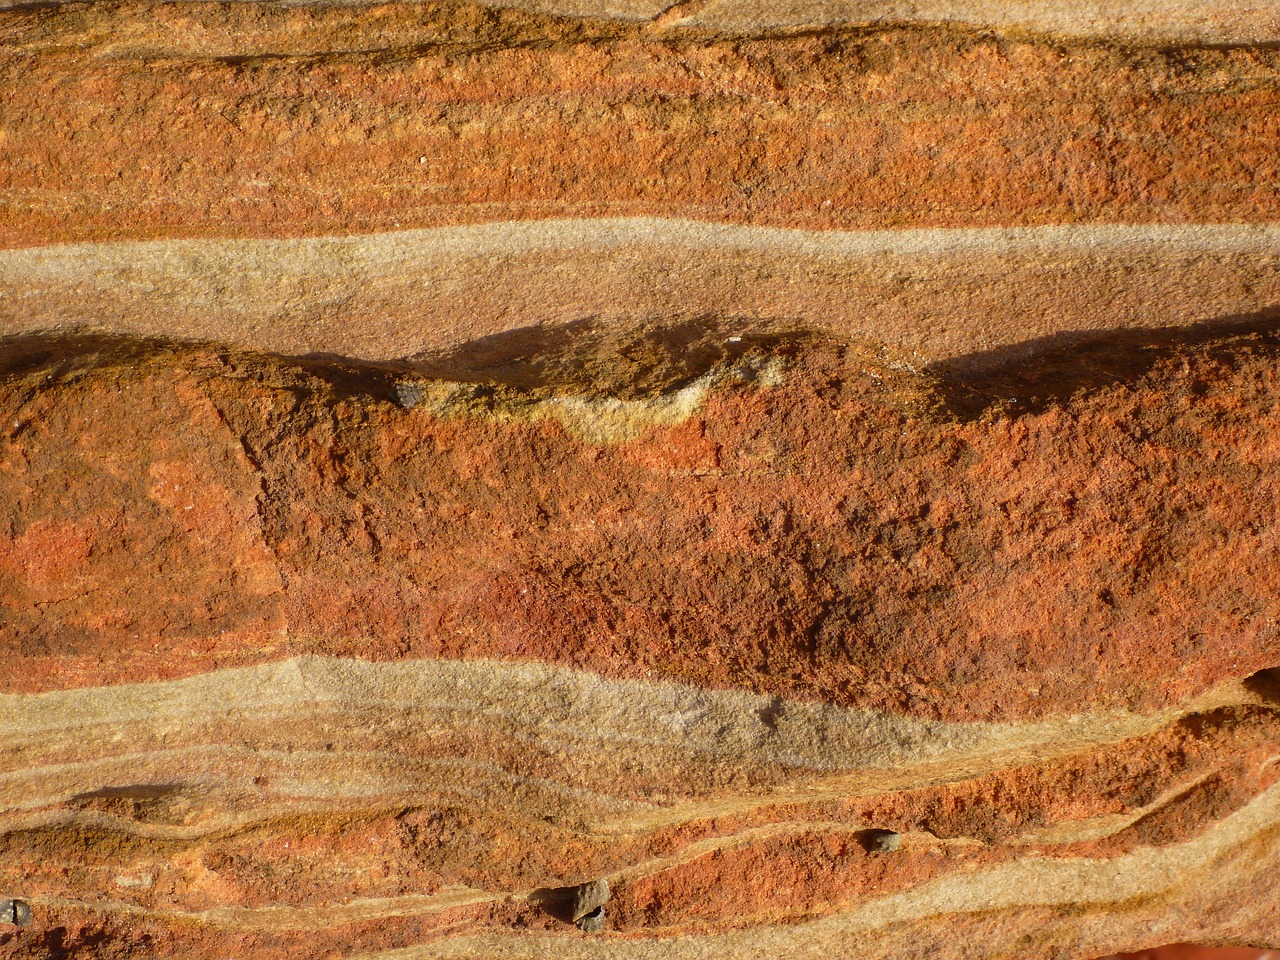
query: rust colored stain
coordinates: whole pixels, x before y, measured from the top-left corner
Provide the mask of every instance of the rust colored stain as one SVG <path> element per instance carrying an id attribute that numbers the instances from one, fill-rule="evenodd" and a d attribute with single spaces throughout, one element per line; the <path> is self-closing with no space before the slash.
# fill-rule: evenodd
<path id="1" fill-rule="evenodd" d="M 9 247 L 78 240 L 184 236 L 286 236 L 549 217 L 644 215 L 818 228 L 1002 225 L 1078 222 L 1262 222 L 1280 217 L 1280 51 L 1265 48 L 1161 50 L 1072 41 L 1040 41 L 934 28 L 828 31 L 824 34 L 733 39 L 687 32 L 658 37 L 639 26 L 452 5 L 383 7 L 361 24 L 342 8 L 226 10 L 178 3 L 131 15 L 127 4 L 0 12 L 0 79 L 6 92 L 0 151 L 0 244 Z"/>
<path id="2" fill-rule="evenodd" d="M 1278 664 L 1280 439 L 1270 412 L 1280 400 L 1274 333 L 1250 333 L 1134 352 L 1123 369 L 1105 349 L 1103 365 L 1022 371 L 984 397 L 963 383 L 908 372 L 888 354 L 834 343 L 792 343 L 776 355 L 787 370 L 779 386 L 723 382 L 692 417 L 615 444 L 583 442 L 554 420 L 519 418 L 530 397 L 595 388 L 474 386 L 442 416 L 397 407 L 385 372 L 328 370 L 202 349 L 163 351 L 127 364 L 91 363 L 62 383 L 38 368 L 8 377 L 0 403 L 12 437 L 0 453 L 1 520 L 15 545 L 0 562 L 5 612 L 0 638 L 12 653 L 4 687 L 16 691 L 167 676 L 309 652 L 380 659 L 450 657 L 550 661 L 616 677 L 663 678 L 953 719 L 1016 719 L 1104 706 L 1149 710 Z M 24 560 L 20 544 L 46 544 L 54 553 L 39 561 Z"/>

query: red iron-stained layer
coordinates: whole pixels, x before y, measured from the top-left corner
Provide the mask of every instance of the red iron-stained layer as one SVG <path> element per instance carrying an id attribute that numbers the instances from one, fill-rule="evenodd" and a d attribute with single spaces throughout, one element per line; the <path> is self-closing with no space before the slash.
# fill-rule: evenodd
<path id="1" fill-rule="evenodd" d="M 585 397 L 602 382 L 452 388 L 414 411 L 397 407 L 386 372 L 325 369 L 206 349 L 140 351 L 120 362 L 101 343 L 7 375 L 0 405 L 9 439 L 0 452 L 2 640 L 8 652 L 5 689 L 27 691 L 160 678 L 309 652 L 380 659 L 450 657 L 548 661 L 615 677 L 664 678 L 952 719 L 1014 719 L 1103 707 L 1156 708 L 1277 664 L 1280 648 L 1276 405 L 1280 398 L 1273 333 L 1198 333 L 1182 344 L 1076 345 L 1010 377 L 988 374 L 982 388 L 905 371 L 889 354 L 822 341 L 784 345 L 774 359 L 726 360 L 697 411 L 675 422 L 643 424 L 661 402 L 643 394 L 631 402 L 639 420 L 608 443 L 578 436 L 621 429 Z M 631 360 L 567 365 L 639 383 L 652 343 L 631 345 Z"/>
<path id="2" fill-rule="evenodd" d="M 0 137 L 0 246 L 17 247 L 68 241 L 193 236 L 298 236 L 548 217 L 657 216 L 819 229 L 897 226 L 975 226 L 1087 222 L 1266 222 L 1280 218 L 1280 51 L 1270 48 L 1154 48 L 927 27 L 827 30 L 788 36 L 726 37 L 690 29 L 658 34 L 643 25 L 450 4 L 391 4 L 357 12 L 342 6 L 94 3 L 0 11 L 0 82 L 6 93 Z"/>

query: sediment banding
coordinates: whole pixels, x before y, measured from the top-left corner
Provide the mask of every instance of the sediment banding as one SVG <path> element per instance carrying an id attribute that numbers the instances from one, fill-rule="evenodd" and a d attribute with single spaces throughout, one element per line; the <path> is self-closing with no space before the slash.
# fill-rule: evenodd
<path id="1" fill-rule="evenodd" d="M 487 727 L 513 725 L 503 736 L 547 738 L 591 752 L 621 741 L 633 750 L 676 748 L 694 755 L 730 754 L 739 763 L 756 753 L 761 764 L 816 774 L 841 770 L 878 769 L 1014 751 L 1035 757 L 1039 746 L 1055 744 L 1055 752 L 1097 742 L 1098 736 L 1129 738 L 1169 724 L 1178 714 L 1083 716 L 1023 725 L 948 724 L 805 703 L 774 704 L 769 697 L 668 684 L 602 680 L 591 675 L 549 666 L 445 661 L 382 664 L 304 657 L 279 664 L 223 671 L 182 681 L 4 696 L 0 701 L 0 732 L 23 733 L 24 750 L 71 728 L 153 729 L 152 740 L 170 723 L 215 723 L 231 710 L 238 724 L 259 716 L 267 725 L 305 708 L 338 717 L 363 715 L 377 706 L 426 714 L 446 726 L 465 721 Z M 1258 699 L 1234 687 L 1193 706 L 1197 710 L 1254 702 Z M 24 806 L 16 793 L 5 795 L 9 810 Z M 772 709 L 782 717 L 771 726 L 763 719 Z"/>
<path id="2" fill-rule="evenodd" d="M 816 229 L 1000 226 L 1092 222 L 1273 222 L 1280 218 L 1280 50 L 1152 47 L 1000 36 L 971 30 L 913 25 L 743 39 L 696 30 L 673 36 L 619 21 L 570 19 L 463 4 L 379 6 L 369 17 L 349 7 L 286 7 L 267 4 L 75 5 L 0 13 L 0 69 L 8 80 L 0 140 L 0 246 L 11 248 L 80 240 L 325 235 L 519 219 L 654 216 Z"/>
<path id="3" fill-rule="evenodd" d="M 1231 895 L 1214 875 L 1222 876 L 1224 862 L 1245 860 L 1259 867 L 1280 863 L 1280 831 L 1275 827 L 1280 810 L 1280 785 L 1197 839 L 1167 849 L 1145 850 L 1121 857 L 1103 866 L 1092 862 L 1020 862 L 946 878 L 876 900 L 857 909 L 812 922 L 703 937 L 687 934 L 658 942 L 618 938 L 603 942 L 523 934 L 452 937 L 438 943 L 375 954 L 376 960 L 407 960 L 493 956 L 516 958 L 562 957 L 589 960 L 594 958 L 731 956 L 745 958 L 788 956 L 822 958 L 837 950 L 868 947 L 875 956 L 893 955 L 892 935 L 884 936 L 885 929 L 942 916 L 953 922 L 936 927 L 929 947 L 943 957 L 971 955 L 957 944 L 955 934 L 971 916 L 996 915 L 1014 908 L 1040 908 L 1050 915 L 1077 911 L 1081 903 L 1108 903 L 1109 932 L 1085 925 L 1082 950 L 1105 950 L 1108 943 L 1124 942 L 1152 924 L 1152 915 L 1193 904 L 1203 907 L 1211 897 Z M 1274 935 L 1264 935 L 1261 945 L 1280 944 Z M 1273 918 L 1280 918 L 1275 907 L 1265 911 Z M 921 943 L 918 928 L 912 943 Z"/>
<path id="4" fill-rule="evenodd" d="M 881 231 L 800 231 L 643 218 L 524 222 L 293 240 L 197 240 L 58 246 L 0 252 L 0 335 L 85 328 L 153 337 L 231 340 L 244 347 L 293 354 L 322 353 L 374 360 L 399 359 L 526 327 L 564 325 L 589 317 L 596 326 L 635 331 L 657 323 L 673 326 L 714 315 L 741 333 L 812 328 L 891 343 L 928 362 L 1069 332 L 1176 326 L 1280 309 L 1280 228 L 1273 224 L 1105 225 Z"/>
<path id="5" fill-rule="evenodd" d="M 168 682 L 0 696 L 0 883 L 19 884 L 40 915 L 130 926 L 184 947 L 238 932 L 346 943 L 351 953 L 416 942 L 421 953 L 532 951 L 547 933 L 553 951 L 563 946 L 554 918 L 536 909 L 535 888 L 607 875 L 614 890 L 609 913 L 637 955 L 679 930 L 734 952 L 744 925 L 764 943 L 812 949 L 838 935 L 891 943 L 895 926 L 909 920 L 994 907 L 1004 916 L 1085 896 L 1119 904 L 1152 886 L 1171 865 L 1210 862 L 1275 827 L 1275 789 L 1265 771 L 1280 732 L 1272 700 L 1237 684 L 1155 715 L 1093 713 L 1023 724 L 942 723 L 664 683 L 620 682 L 557 667 L 479 662 L 368 663 L 341 659 L 301 658 Z M 806 862 L 807 885 L 778 910 L 754 883 L 725 898 L 694 891 L 732 889 L 740 869 L 783 877 Z M 869 855 L 859 845 L 862 832 L 880 825 L 899 831 L 903 843 L 893 855 Z M 1140 825 L 1186 795 L 1193 804 L 1157 834 Z M 268 955 L 278 942 L 245 945 L 250 956 Z M 542 934 L 510 937 L 511 924 Z"/>
<path id="6" fill-rule="evenodd" d="M 198 769 L 218 770 L 220 789 L 246 790 L 259 764 L 295 770 L 271 773 L 277 791 L 300 803 L 431 793 L 428 781 L 411 773 L 411 754 L 427 764 L 457 765 L 456 779 L 441 786 L 479 800 L 476 786 L 493 777 L 500 797 L 528 778 L 504 769 L 519 752 L 550 747 L 564 766 L 544 784 L 553 789 L 546 802 L 583 817 L 582 828 L 605 834 L 650 829 L 772 804 L 840 798 L 888 787 L 900 791 L 937 780 L 942 770 L 954 779 L 971 778 L 988 769 L 1049 761 L 1119 741 L 1150 735 L 1187 715 L 1267 703 L 1236 683 L 1153 715 L 1097 712 L 1019 724 L 950 723 L 659 682 L 615 681 L 545 665 L 441 661 L 381 663 L 309 657 L 167 682 L 0 696 L 0 733 L 21 743 L 5 749 L 0 798 L 9 820 L 86 797 L 146 762 L 149 783 L 181 782 Z M 486 741 L 499 748 L 502 763 L 438 753 L 427 745 L 434 736 L 474 750 Z M 736 804 L 702 803 L 736 782 L 755 785 Z M 301 744 L 321 730 L 331 742 L 329 751 Z M 176 822 L 155 836 L 192 834 Z M 200 818 L 198 834 L 227 828 Z M 345 779 L 328 779 L 337 766 L 348 770 Z M 151 800 L 164 800 L 163 785 Z M 227 780 L 223 768 L 240 772 Z"/>
<path id="7" fill-rule="evenodd" d="M 531 0 L 519 3 L 0 3 L 0 895 L 31 906 L 31 925 L 0 935 L 0 957 L 647 957 L 1088 958 L 1182 940 L 1279 945 L 1280 792 L 1280 8 L 1274 1 L 962 0 Z M 565 891 L 607 879 L 604 929 L 575 928 Z"/>

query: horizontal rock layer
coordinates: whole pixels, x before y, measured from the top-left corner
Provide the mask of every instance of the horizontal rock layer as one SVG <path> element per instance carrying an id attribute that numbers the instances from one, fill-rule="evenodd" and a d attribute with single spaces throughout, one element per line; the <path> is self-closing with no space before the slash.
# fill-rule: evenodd
<path id="1" fill-rule="evenodd" d="M 657 30 L 703 27 L 731 33 L 785 29 L 909 22 L 957 23 L 971 26 L 1159 42 L 1246 44 L 1274 40 L 1277 32 L 1277 6 L 1268 0 L 1147 0 L 1140 6 L 1107 0 L 1083 0 L 1070 4 L 1048 0 L 1017 0 L 995 4 L 986 0 L 917 0 L 911 3 L 844 0 L 727 3 L 722 0 L 687 0 L 673 4 L 665 0 L 530 0 L 484 4 L 494 8 L 517 8 L 550 15 L 652 22 Z M 315 16 L 304 8 L 319 8 L 332 17 L 331 7 L 339 7 L 342 24 L 347 28 L 386 16 L 386 4 L 373 0 L 294 0 L 279 11 L 267 5 L 265 12 L 276 19 L 272 27 L 284 22 L 296 29 Z M 224 30 L 241 20 L 264 32 L 259 8 L 246 13 L 233 7 L 200 23 L 202 27 Z M 148 4 L 134 3 L 125 9 L 153 12 L 155 7 L 171 0 L 155 0 Z M 23 0 L 0 0 L 0 10 L 29 7 Z M 113 36 L 129 32 L 126 24 L 112 23 Z M 70 6 L 67 0 L 54 0 L 43 7 Z M 94 0 L 98 14 L 107 4 Z M 366 7 L 353 16 L 348 7 Z"/>
<path id="2" fill-rule="evenodd" d="M 1275 664 L 1280 637 L 1278 441 L 1271 413 L 1280 399 L 1274 330 L 1199 331 L 1179 350 L 1167 332 L 1158 344 L 1073 343 L 1029 368 L 971 378 L 921 375 L 891 352 L 824 341 L 733 342 L 717 330 L 684 330 L 685 339 L 590 340 L 522 358 L 508 383 L 422 381 L 418 408 L 397 406 L 395 382 L 420 382 L 416 372 L 308 364 L 217 350 L 89 340 L 36 342 L 6 379 L 0 402 L 7 438 L 0 455 L 4 637 L 14 652 L 2 684 L 11 691 L 151 678 L 296 654 L 537 658 L 620 677 L 654 677 L 955 719 L 998 719 L 1072 712 L 1082 704 L 1159 708 Z"/>
<path id="3" fill-rule="evenodd" d="M 1267 3 L 780 3 L 553 2 L 541 4 L 0 3 L 0 837 L 0 896 L 31 905 L 30 926 L 0 929 L 0 957 L 422 957 L 1090 957 L 1180 940 L 1278 947 L 1280 631 L 1277 332 L 1280 315 L 1280 30 Z M 612 892 L 598 933 L 572 925 L 572 886 L 603 878 Z"/>
<path id="4" fill-rule="evenodd" d="M 575 339 L 583 324 L 641 337 L 656 327 L 706 326 L 709 318 L 729 334 L 748 335 L 807 328 L 878 340 L 916 355 L 918 362 L 949 360 L 980 368 L 1035 354 L 1082 332 L 1280 318 L 1280 228 L 1270 225 L 1074 226 L 838 232 L 754 228 L 652 218 L 524 222 L 295 240 L 197 240 L 56 246 L 0 252 L 6 295 L 0 302 L 0 332 L 104 329 L 144 336 L 217 339 L 289 354 L 325 354 L 390 361 L 458 347 L 484 352 L 483 337 L 508 353 L 524 338 L 532 348 L 545 339 Z"/>
<path id="5" fill-rule="evenodd" d="M 1265 222 L 1279 216 L 1280 28 L 1246 47 L 1150 47 L 908 24 L 741 37 L 683 28 L 669 33 L 625 21 L 576 19 L 455 4 L 390 4 L 372 8 L 180 3 L 155 5 L 78 4 L 0 11 L 0 73 L 7 92 L 0 130 L 0 245 L 185 236 L 295 236 L 554 217 L 653 216 L 827 229 L 1027 225 L 1062 222 Z"/>

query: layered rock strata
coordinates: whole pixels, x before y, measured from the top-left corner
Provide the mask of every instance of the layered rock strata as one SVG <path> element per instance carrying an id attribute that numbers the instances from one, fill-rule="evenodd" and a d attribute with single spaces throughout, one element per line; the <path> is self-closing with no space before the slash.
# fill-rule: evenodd
<path id="1" fill-rule="evenodd" d="M 1134 348 L 1119 366 L 1117 345 L 973 380 L 914 372 L 890 352 L 808 337 L 744 346 L 717 334 L 674 353 L 659 340 L 601 353 L 582 347 L 517 365 L 527 381 L 443 382 L 418 373 L 95 338 L 17 346 L 4 385 L 3 521 L 11 532 L 0 564 L 7 656 L 3 885 L 21 891 L 47 926 L 120 951 L 472 956 L 677 952 L 748 956 L 849 947 L 888 957 L 923 944 L 945 957 L 1021 942 L 1085 956 L 1181 938 L 1273 944 L 1277 775 L 1276 596 L 1276 337 L 1238 329 Z M 551 891 L 596 877 L 613 889 L 603 941 L 586 941 L 552 908 Z M 714 343 L 728 354 L 700 370 Z"/>
<path id="2" fill-rule="evenodd" d="M 827 13 L 819 30 L 800 6 L 753 13 L 745 5 L 601 8 L 599 18 L 455 4 L 329 5 L 92 3 L 16 8 L 0 14 L 0 69 L 6 94 L 0 130 L 0 268 L 6 285 L 0 330 L 92 327 L 147 335 L 208 337 L 281 352 L 324 352 L 369 359 L 401 356 L 531 325 L 592 318 L 629 327 L 724 313 L 754 325 L 806 323 L 919 351 L 929 359 L 1004 346 L 1065 330 L 1199 323 L 1274 307 L 1278 299 L 1276 221 L 1280 205 L 1280 30 L 1273 5 L 1159 4 L 1117 20 L 1101 8 L 1033 4 L 920 9 L 909 23 L 891 6 Z"/>
<path id="3" fill-rule="evenodd" d="M 1280 26 L 1270 3 L 861 3 L 555 2 L 534 4 L 0 3 L 0 899 L 25 926 L 0 925 L 0 956 L 187 957 L 1091 957 L 1178 941 L 1280 948 L 1280 471 Z"/>

